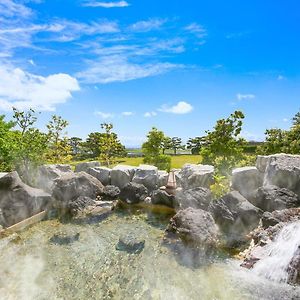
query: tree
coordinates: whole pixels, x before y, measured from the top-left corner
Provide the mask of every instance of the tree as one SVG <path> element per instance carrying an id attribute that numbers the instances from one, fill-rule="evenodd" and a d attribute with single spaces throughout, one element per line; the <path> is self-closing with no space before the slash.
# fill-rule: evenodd
<path id="1" fill-rule="evenodd" d="M 166 137 L 165 136 L 163 132 L 154 127 L 153 127 L 151 131 L 149 132 L 147 136 L 147 140 L 142 146 L 142 150 L 145 156 L 143 160 L 145 164 L 146 163 L 152 164 L 163 170 L 164 169 L 169 170 L 170 168 L 171 163 L 171 159 L 169 156 L 162 154 L 163 150 L 163 143 Z"/>
<path id="2" fill-rule="evenodd" d="M 101 123 L 101 128 L 105 130 L 105 133 L 101 134 L 100 137 L 99 141 L 100 159 L 105 161 L 105 165 L 109 166 L 113 163 L 115 158 L 119 156 L 123 156 L 125 153 L 125 148 L 120 142 L 116 133 L 112 132 L 113 126 L 113 124 L 103 123 L 102 125 Z"/>
<path id="3" fill-rule="evenodd" d="M 103 137 L 103 133 L 97 132 L 93 132 L 89 134 L 85 142 L 82 143 L 83 149 L 86 154 L 88 157 L 97 158 L 100 156 L 100 139 L 102 135 Z"/>
<path id="4" fill-rule="evenodd" d="M 224 175 L 228 174 L 231 170 L 243 157 L 243 148 L 245 144 L 245 140 L 240 137 L 239 136 L 241 132 L 243 123 L 244 115 L 241 111 L 236 111 L 227 118 L 218 120 L 213 131 L 206 131 L 205 144 L 202 148 L 200 152 L 203 158 L 203 162 L 206 163 L 213 164 L 216 168 L 219 173 Z"/>
<path id="5" fill-rule="evenodd" d="M 69 144 L 72 150 L 73 155 L 77 156 L 80 152 L 81 149 L 82 139 L 78 137 L 71 137 L 69 140 Z"/>
<path id="6" fill-rule="evenodd" d="M 173 149 L 174 153 L 175 156 L 177 154 L 177 150 L 182 149 L 183 149 L 182 140 L 181 138 L 177 137 L 173 137 L 171 140 L 171 149 Z"/>
<path id="7" fill-rule="evenodd" d="M 265 141 L 262 146 L 258 146 L 258 153 L 261 154 L 268 155 L 283 152 L 283 149 L 287 147 L 286 146 L 287 132 L 283 130 L 279 129 L 275 128 L 277 129 L 267 129 L 265 133 L 266 137 Z"/>
<path id="8" fill-rule="evenodd" d="M 68 125 L 68 122 L 60 117 L 62 116 L 53 115 L 50 121 L 47 126 L 48 130 L 49 148 L 48 155 L 48 160 L 55 163 L 62 163 L 67 162 L 71 160 L 71 148 L 69 144 L 68 145 L 68 140 L 65 132 L 64 131 Z"/>
<path id="9" fill-rule="evenodd" d="M 298 111 L 292 119 L 293 125 L 294 126 L 300 125 L 300 111 L 299 112 Z"/>
<path id="10" fill-rule="evenodd" d="M 165 154 L 165 151 L 172 148 L 172 139 L 169 137 L 165 137 L 162 142 L 162 154 Z"/>
<path id="11" fill-rule="evenodd" d="M 193 138 L 190 138 L 187 142 L 187 149 L 191 150 L 191 152 L 193 155 L 197 155 L 199 154 L 202 147 L 205 143 L 205 137 L 197 137 Z"/>

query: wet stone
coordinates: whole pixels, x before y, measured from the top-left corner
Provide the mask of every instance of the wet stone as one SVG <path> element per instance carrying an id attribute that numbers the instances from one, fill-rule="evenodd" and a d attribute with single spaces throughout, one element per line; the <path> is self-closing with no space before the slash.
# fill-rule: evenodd
<path id="1" fill-rule="evenodd" d="M 133 235 L 124 235 L 126 236 L 121 236 L 117 245 L 116 246 L 116 250 L 120 251 L 124 251 L 130 253 L 134 253 L 136 254 L 142 252 L 142 249 L 143 251 L 145 245 L 145 241 L 144 239 L 140 239 L 136 237 Z"/>
<path id="2" fill-rule="evenodd" d="M 75 242 L 79 240 L 81 234 L 77 233 L 73 235 L 59 234 L 55 234 L 49 239 L 50 243 L 58 245 L 67 245 Z"/>

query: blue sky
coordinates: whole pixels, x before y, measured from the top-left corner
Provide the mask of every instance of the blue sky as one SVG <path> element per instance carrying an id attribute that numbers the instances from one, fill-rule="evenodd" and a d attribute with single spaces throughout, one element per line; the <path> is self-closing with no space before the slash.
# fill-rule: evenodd
<path id="1" fill-rule="evenodd" d="M 300 108 L 300 4 L 298 0 L 207 1 L 109 0 L 23 0 L 0 0 L 0 113 L 11 117 L 11 105 L 25 110 L 30 107 L 42 112 L 38 125 L 42 130 L 52 114 L 59 114 L 69 121 L 68 135 L 85 138 L 89 132 L 100 130 L 100 123 L 112 122 L 123 143 L 129 146 L 140 145 L 151 127 L 156 126 L 170 136 L 180 136 L 185 140 L 190 137 L 199 136 L 212 127 L 217 119 L 228 115 L 239 108 L 246 114 L 243 136 L 251 140 L 263 140 L 265 129 L 273 127 L 288 128 L 292 117 Z"/>

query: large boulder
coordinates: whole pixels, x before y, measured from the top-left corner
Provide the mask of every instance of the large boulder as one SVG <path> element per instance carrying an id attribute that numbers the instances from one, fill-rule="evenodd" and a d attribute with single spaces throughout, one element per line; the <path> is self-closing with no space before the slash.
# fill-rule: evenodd
<path id="1" fill-rule="evenodd" d="M 174 208 L 175 203 L 175 199 L 174 195 L 169 194 L 166 190 L 160 190 L 160 189 L 152 192 L 151 199 L 151 203 L 155 205 L 164 205 L 169 207 Z"/>
<path id="2" fill-rule="evenodd" d="M 175 199 L 175 207 L 178 209 L 184 209 L 190 207 L 197 209 L 200 209 L 207 210 L 212 200 L 212 194 L 210 190 L 206 188 L 200 187 L 195 187 L 197 188 L 187 189 L 185 190 L 180 188 L 176 190 Z"/>
<path id="3" fill-rule="evenodd" d="M 141 202 L 145 200 L 145 199 L 148 195 L 148 191 L 146 187 L 144 185 L 132 182 L 130 182 L 125 185 L 121 191 L 121 192 L 119 196 L 120 200 L 127 203 L 128 204 L 136 204 Z"/>
<path id="4" fill-rule="evenodd" d="M 268 161 L 269 156 L 258 155 L 256 161 L 256 167 L 260 173 L 265 173 Z"/>
<path id="5" fill-rule="evenodd" d="M 232 171 L 231 186 L 233 190 L 236 190 L 244 197 L 249 200 L 254 198 L 255 194 L 255 192 L 262 184 L 262 177 L 260 173 L 256 167 L 243 167 L 241 168 L 237 168 Z"/>
<path id="6" fill-rule="evenodd" d="M 42 189 L 50 193 L 51 193 L 53 187 L 54 181 L 54 180 L 67 173 L 73 172 L 70 165 L 59 164 L 55 164 L 53 165 L 43 165 L 39 167 L 37 171 L 37 175 L 34 180 L 30 181 L 34 184 L 34 186 Z"/>
<path id="7" fill-rule="evenodd" d="M 118 187 L 110 185 L 106 185 L 108 186 L 105 186 L 101 194 L 101 197 L 106 200 L 114 200 L 118 199 L 118 198 L 120 194 L 120 189 Z"/>
<path id="8" fill-rule="evenodd" d="M 246 241 L 246 235 L 258 226 L 262 213 L 262 211 L 258 208 L 253 205 L 238 192 L 236 191 L 232 191 L 218 200 L 214 200 L 211 204 L 209 208 L 216 222 L 219 226 L 220 230 L 225 234 L 225 239 L 228 246 L 235 246 Z"/>
<path id="9" fill-rule="evenodd" d="M 90 168 L 100 167 L 100 162 L 96 161 L 89 161 L 91 162 L 86 162 L 78 163 L 75 167 L 75 172 L 85 172 Z"/>
<path id="10" fill-rule="evenodd" d="M 56 200 L 59 207 L 64 208 L 68 208 L 70 202 L 74 201 L 81 196 L 88 197 L 92 199 L 96 199 L 96 197 L 102 193 L 104 187 L 101 182 L 94 177 L 84 172 L 77 173 L 67 173 L 63 175 L 59 178 L 54 181 L 53 196 Z"/>
<path id="11" fill-rule="evenodd" d="M 0 220 L 0 224 L 4 227 L 8 227 L 40 212 L 48 207 L 48 205 L 51 205 L 51 195 L 39 189 L 33 188 L 23 183 L 20 178 L 16 171 L 11 173 L 9 173 L 0 179 L 0 209 L 1 213 Z"/>
<path id="12" fill-rule="evenodd" d="M 135 172 L 135 168 L 131 166 L 121 165 L 116 165 L 111 171 L 111 184 L 120 188 L 121 189 L 127 184 L 131 182 Z"/>
<path id="13" fill-rule="evenodd" d="M 167 231 L 176 233 L 185 242 L 192 245 L 202 249 L 209 250 L 216 248 L 219 240 L 219 231 L 217 226 L 212 216 L 209 212 L 200 209 L 188 208 L 178 212 L 170 221 Z"/>
<path id="14" fill-rule="evenodd" d="M 110 185 L 110 177 L 111 169 L 106 167 L 94 167 L 92 168 L 88 168 L 86 172 L 96 178 L 104 185 Z"/>
<path id="15" fill-rule="evenodd" d="M 267 165 L 266 167 L 264 179 L 264 186 L 270 185 L 274 185 L 282 188 L 286 188 L 296 193 L 300 198 L 300 155 L 275 154 L 277 155 L 272 155 L 268 157 Z"/>
<path id="16" fill-rule="evenodd" d="M 167 186 L 169 174 L 167 171 L 159 170 L 158 173 L 158 187 Z"/>
<path id="17" fill-rule="evenodd" d="M 293 192 L 285 188 L 281 188 L 274 186 L 269 185 L 269 186 L 260 187 L 256 192 L 255 198 L 251 202 L 256 206 L 263 210 L 263 211 L 267 211 L 271 212 L 275 210 L 280 210 L 300 206 L 300 201 L 298 195 Z"/>
<path id="18" fill-rule="evenodd" d="M 136 168 L 135 173 L 133 177 L 132 182 L 143 184 L 145 186 L 146 186 L 149 191 L 155 190 L 157 188 L 159 179 L 158 175 L 158 171 L 157 167 L 148 165 L 140 165 L 140 166 Z"/>
<path id="19" fill-rule="evenodd" d="M 180 183 L 181 187 L 185 189 L 189 189 L 197 187 L 204 187 L 209 188 L 212 183 L 213 183 L 214 167 L 209 165 L 201 165 L 189 164 L 185 164 L 179 173 Z"/>

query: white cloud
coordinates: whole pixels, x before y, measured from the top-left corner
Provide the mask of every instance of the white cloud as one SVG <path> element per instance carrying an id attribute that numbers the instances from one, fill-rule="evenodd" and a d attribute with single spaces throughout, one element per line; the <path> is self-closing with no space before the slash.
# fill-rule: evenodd
<path id="1" fill-rule="evenodd" d="M 176 68 L 182 67 L 182 65 L 167 63 L 157 62 L 159 63 L 138 64 L 130 62 L 128 58 L 120 55 L 115 55 L 113 56 L 108 56 L 102 57 L 97 61 L 92 61 L 88 62 L 88 68 L 81 72 L 77 73 L 77 77 L 85 82 L 94 84 L 99 83 L 123 82 L 131 80 L 153 76 L 165 73 Z"/>
<path id="2" fill-rule="evenodd" d="M 235 96 L 237 96 L 237 99 L 241 101 L 242 100 L 250 99 L 254 99 L 255 97 L 255 95 L 253 94 L 241 94 L 239 93 Z"/>
<path id="3" fill-rule="evenodd" d="M 107 119 L 115 117 L 114 116 L 114 114 L 105 112 L 97 111 L 96 110 L 95 115 L 99 116 L 103 119 Z"/>
<path id="4" fill-rule="evenodd" d="M 130 116 L 134 115 L 134 113 L 129 111 L 126 111 L 121 113 L 123 116 Z"/>
<path id="5" fill-rule="evenodd" d="M 179 114 L 185 114 L 189 113 L 193 110 L 193 106 L 190 104 L 184 101 L 181 101 L 176 104 L 177 105 L 171 106 L 164 105 L 158 110 L 160 111 L 168 113 Z"/>
<path id="6" fill-rule="evenodd" d="M 144 21 L 140 21 L 133 24 L 129 27 L 130 30 L 136 32 L 147 32 L 152 30 L 156 30 L 160 28 L 166 21 L 165 19 L 161 19 L 155 18 L 156 19 L 151 19 Z"/>
<path id="7" fill-rule="evenodd" d="M 35 66 L 36 65 L 34 61 L 31 59 L 27 61 L 29 62 L 28 63 L 32 65 L 33 66 Z"/>
<path id="8" fill-rule="evenodd" d="M 147 118 L 156 116 L 158 114 L 154 111 L 150 111 L 152 112 L 147 112 L 144 114 L 144 118 L 145 116 Z"/>
<path id="9" fill-rule="evenodd" d="M 54 111 L 57 104 L 65 103 L 68 99 L 72 97 L 72 92 L 80 90 L 79 84 L 75 78 L 63 73 L 53 74 L 45 77 L 32 74 L 21 69 L 5 65 L 0 65 L 0 110 L 10 110 L 13 106 L 25 110 L 30 108 L 47 111 Z"/>
<path id="10" fill-rule="evenodd" d="M 130 4 L 126 1 L 118 1 L 112 2 L 94 1 L 89 1 L 85 3 L 84 2 L 83 6 L 92 7 L 112 8 L 123 7 L 128 7 Z"/>
<path id="11" fill-rule="evenodd" d="M 190 24 L 184 28 L 187 31 L 196 35 L 196 37 L 201 38 L 203 38 L 207 36 L 207 32 L 205 28 L 201 25 L 196 23 L 192 23 Z"/>
<path id="12" fill-rule="evenodd" d="M 21 18 L 26 18 L 32 15 L 32 13 L 31 9 L 20 3 L 16 3 L 16 1 L 12 0 L 1 0 L 0 3 L 0 16 L 2 16 L 8 18 L 19 17 L 17 18 L 23 17 Z"/>
<path id="13" fill-rule="evenodd" d="M 280 81 L 286 79 L 284 76 L 280 75 L 278 75 L 277 80 Z"/>
<path id="14" fill-rule="evenodd" d="M 290 120 L 287 118 L 283 118 L 283 122 L 288 122 Z"/>

